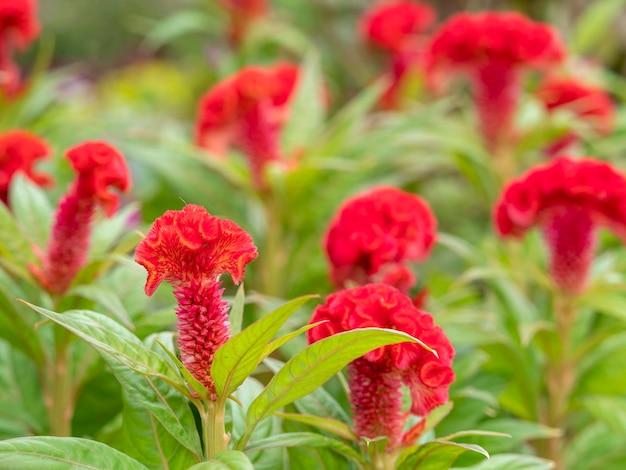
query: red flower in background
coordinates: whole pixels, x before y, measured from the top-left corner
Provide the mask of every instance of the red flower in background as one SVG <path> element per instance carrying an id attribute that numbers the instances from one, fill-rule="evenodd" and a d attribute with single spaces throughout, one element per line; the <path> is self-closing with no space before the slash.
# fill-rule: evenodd
<path id="1" fill-rule="evenodd" d="M 431 6 L 417 2 L 402 0 L 390 0 L 375 4 L 362 16 L 359 26 L 362 37 L 368 42 L 390 53 L 391 62 L 389 74 L 391 82 L 381 99 L 382 106 L 388 109 L 396 108 L 400 105 L 404 86 L 411 78 L 419 77 L 422 73 L 425 61 L 423 40 L 420 35 L 431 26 L 435 19 L 435 13 Z"/>
<path id="2" fill-rule="evenodd" d="M 0 3 L 0 88 L 6 97 L 13 97 L 19 92 L 21 85 L 18 68 L 13 61 L 13 49 L 25 49 L 38 35 L 40 30 L 36 15 L 37 3 L 33 0 L 6 0 Z"/>
<path id="3" fill-rule="evenodd" d="M 279 64 L 272 67 L 249 66 L 243 69 L 233 76 L 217 84 L 202 97 L 199 102 L 196 123 L 196 141 L 198 145 L 219 156 L 225 156 L 231 146 L 245 153 L 249 159 L 252 175 L 258 188 L 265 185 L 263 174 L 267 163 L 281 160 L 280 139 L 280 132 L 289 115 L 289 102 L 298 79 L 299 69 L 293 64 Z"/>
<path id="4" fill-rule="evenodd" d="M 38 185 L 46 186 L 52 183 L 50 176 L 36 172 L 34 166 L 38 160 L 46 158 L 50 155 L 50 149 L 47 143 L 37 136 L 25 130 L 13 130 L 0 133 L 0 198 L 5 204 L 8 203 L 8 193 L 10 184 L 13 177 L 16 173 L 21 172 Z"/>
<path id="5" fill-rule="evenodd" d="M 231 40 L 235 45 L 239 45 L 242 41 L 253 22 L 266 15 L 269 8 L 267 0 L 220 0 L 220 2 L 230 16 L 231 22 L 231 29 L 230 36 Z"/>
<path id="6" fill-rule="evenodd" d="M 147 295 L 152 295 L 161 282 L 165 280 L 173 285 L 178 304 L 177 310 L 179 335 L 178 342 L 182 362 L 192 375 L 205 386 L 212 399 L 216 399 L 214 383 L 210 375 L 210 369 L 215 352 L 230 336 L 226 302 L 222 300 L 221 274 L 228 272 L 236 284 L 243 279 L 245 266 L 257 256 L 257 251 L 249 234 L 232 222 L 212 216 L 202 206 L 188 205 L 180 211 L 168 211 L 156 220 L 145 238 L 136 248 L 135 261 L 147 269 L 148 275 L 145 290 Z"/>
<path id="7" fill-rule="evenodd" d="M 591 128 L 601 135 L 608 135 L 613 133 L 615 117 L 615 106 L 609 94 L 604 90 L 598 87 L 582 82 L 576 78 L 551 76 L 546 79 L 537 91 L 537 95 L 549 112 L 557 110 L 568 110 L 589 124 Z M 564 152 L 571 146 L 576 144 L 579 140 L 576 134 L 571 132 L 560 138 L 549 147 L 548 154 L 554 156 Z"/>
<path id="8" fill-rule="evenodd" d="M 325 237 L 325 247 L 331 266 L 331 277 L 335 285 L 340 288 L 347 287 L 350 283 L 363 284 L 371 282 L 383 282 L 394 286 L 406 293 L 415 285 L 415 277 L 405 263 L 422 261 L 429 256 L 435 241 L 437 222 L 427 202 L 421 198 L 393 187 L 381 186 L 359 194 L 345 201 L 331 222 Z"/>
<path id="9" fill-rule="evenodd" d="M 33 272 L 45 288 L 54 293 L 63 294 L 68 290 L 77 273 L 83 266 L 87 258 L 92 220 L 97 206 L 102 207 L 108 217 L 112 216 L 118 208 L 118 196 L 109 190 L 110 186 L 123 192 L 128 191 L 131 185 L 129 173 L 123 156 L 106 142 L 83 142 L 65 153 L 77 174 L 76 178 L 69 190 L 60 201 L 56 212 L 49 245 L 43 260 L 43 272 L 33 268 Z"/>
<path id="10" fill-rule="evenodd" d="M 556 285 L 565 292 L 577 294 L 585 290 L 590 265 L 593 259 L 596 245 L 596 228 L 607 227 L 623 240 L 626 240 L 626 178 L 607 163 L 588 158 L 575 160 L 565 157 L 560 157 L 548 164 L 533 168 L 524 175 L 508 184 L 495 207 L 495 226 L 501 236 L 522 236 L 535 225 L 541 228 L 551 255 L 550 271 Z"/>
<path id="11" fill-rule="evenodd" d="M 391 286 L 384 284 L 369 284 L 331 294 L 324 305 L 317 306 L 310 323 L 327 321 L 307 332 L 309 344 L 335 334 L 360 328 L 373 327 L 393 329 L 407 333 L 423 342 L 437 351 L 438 357 L 420 346 L 412 343 L 403 343 L 379 348 L 352 362 L 349 367 L 350 400 L 352 407 L 356 433 L 360 436 L 371 438 L 385 435 L 388 439 L 388 451 L 402 445 L 411 445 L 418 436 L 421 423 L 415 428 L 405 432 L 404 425 L 409 413 L 402 411 L 401 386 L 406 385 L 410 389 L 411 401 L 410 414 L 425 417 L 436 407 L 448 402 L 448 388 L 455 378 L 451 366 L 455 351 L 441 328 L 435 325 L 430 314 L 414 307 L 410 299 Z"/>
<path id="12" fill-rule="evenodd" d="M 556 31 L 549 25 L 534 22 L 519 13 L 509 12 L 487 12 L 478 14 L 460 13 L 455 15 L 441 25 L 432 37 L 430 46 L 429 67 L 432 72 L 448 74 L 458 70 L 469 74 L 473 84 L 474 96 L 482 134 L 489 149 L 494 150 L 511 138 L 512 125 L 519 95 L 521 74 L 526 69 L 547 69 L 561 62 L 565 54 L 565 49 Z"/>

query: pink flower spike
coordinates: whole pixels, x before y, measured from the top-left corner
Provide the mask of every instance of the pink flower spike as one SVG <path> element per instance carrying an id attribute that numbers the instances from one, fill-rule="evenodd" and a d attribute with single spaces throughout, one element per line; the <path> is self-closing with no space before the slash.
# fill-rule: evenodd
<path id="1" fill-rule="evenodd" d="M 430 40 L 429 69 L 438 76 L 444 76 L 459 71 L 468 74 L 472 80 L 475 102 L 481 130 L 486 144 L 492 152 L 511 139 L 513 119 L 517 104 L 522 73 L 528 69 L 544 70 L 561 62 L 565 54 L 565 49 L 556 31 L 546 24 L 537 23 L 516 12 L 487 12 L 475 14 L 463 13 L 456 14 L 440 26 Z M 438 79 L 431 77 L 434 82 Z"/>
<path id="2" fill-rule="evenodd" d="M 10 184 L 12 179 L 16 173 L 21 172 L 38 185 L 45 186 L 49 186 L 52 182 L 51 177 L 35 171 L 34 166 L 37 161 L 48 157 L 51 152 L 47 143 L 37 136 L 27 131 L 18 129 L 0 133 L 0 198 L 6 204 L 8 201 L 8 193 Z"/>
<path id="3" fill-rule="evenodd" d="M 406 263 L 422 261 L 428 257 L 435 243 L 437 222 L 427 202 L 421 198 L 393 187 L 381 186 L 361 193 L 345 201 L 339 209 L 331 222 L 326 234 L 324 243 L 331 268 L 331 278 L 337 287 L 346 287 L 349 283 L 363 284 L 371 282 L 383 282 L 393 285 L 406 293 L 415 283 L 415 278 Z"/>
<path id="4" fill-rule="evenodd" d="M 177 309 L 179 338 L 178 343 L 182 362 L 195 378 L 205 386 L 212 400 L 217 400 L 214 383 L 210 375 L 210 369 L 215 351 L 230 338 L 226 301 L 222 300 L 220 275 L 227 271 L 238 284 L 243 278 L 245 266 L 257 256 L 257 250 L 249 234 L 232 222 L 212 216 L 202 206 L 188 205 L 179 211 L 168 211 L 156 220 L 146 236 L 136 249 L 135 261 L 144 267 L 148 273 L 145 291 L 147 295 L 152 295 L 160 283 L 165 280 L 174 286 L 174 293 L 178 301 Z"/>
<path id="5" fill-rule="evenodd" d="M 402 445 L 412 445 L 419 435 L 414 429 L 403 432 L 408 413 L 402 412 L 401 386 L 406 385 L 410 389 L 411 401 L 410 414 L 426 417 L 435 407 L 448 402 L 448 390 L 455 377 L 451 366 L 454 355 L 454 350 L 441 328 L 435 325 L 430 314 L 414 307 L 410 299 L 392 286 L 384 284 L 369 284 L 331 294 L 324 304 L 317 307 L 310 322 L 328 321 L 309 330 L 307 336 L 310 344 L 337 333 L 368 327 L 375 327 L 393 329 L 407 333 L 423 342 L 437 351 L 438 357 L 420 346 L 412 343 L 402 343 L 379 348 L 352 362 L 348 369 L 351 402 L 356 434 L 372 439 L 381 436 L 388 437 L 387 451 L 391 451 Z"/>
<path id="6" fill-rule="evenodd" d="M 594 256 L 596 241 L 596 228 L 607 227 L 626 242 L 626 178 L 607 163 L 588 158 L 577 160 L 562 156 L 547 164 L 531 168 L 528 172 L 505 187 L 494 209 L 494 219 L 497 232 L 502 236 L 523 236 L 525 232 L 535 226 L 541 228 L 551 256 L 550 271 L 555 284 L 563 291 L 572 294 L 579 294 L 585 290 L 590 266 Z"/>

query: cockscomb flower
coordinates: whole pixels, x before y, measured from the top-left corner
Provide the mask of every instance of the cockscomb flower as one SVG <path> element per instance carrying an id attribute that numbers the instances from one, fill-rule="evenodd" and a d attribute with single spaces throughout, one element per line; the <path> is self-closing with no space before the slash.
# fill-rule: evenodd
<path id="1" fill-rule="evenodd" d="M 494 215 L 496 231 L 501 235 L 521 237 L 531 228 L 537 226 L 541 229 L 550 254 L 550 273 L 557 287 L 566 293 L 575 294 L 583 292 L 586 286 L 590 265 L 593 261 L 596 245 L 596 230 L 604 226 L 626 241 L 626 178 L 609 164 L 589 158 L 577 160 L 562 156 L 547 164 L 530 169 L 527 173 L 507 185 L 495 207 Z"/>
<path id="2" fill-rule="evenodd" d="M 615 113 L 615 105 L 606 91 L 598 87 L 583 82 L 573 77 L 563 77 L 549 76 L 541 85 L 536 94 L 549 112 L 560 110 L 568 110 L 585 122 L 595 131 L 602 135 L 608 135 L 612 133 L 614 127 Z M 554 156 L 565 151 L 578 142 L 579 138 L 574 132 L 568 132 L 549 147 L 548 154 Z"/>
<path id="3" fill-rule="evenodd" d="M 388 451 L 403 445 L 411 445 L 420 434 L 404 428 L 409 414 L 425 417 L 436 407 L 448 402 L 448 390 L 455 377 L 451 366 L 455 351 L 441 328 L 435 325 L 430 314 L 414 307 L 410 299 L 393 287 L 385 284 L 369 284 L 337 292 L 329 296 L 325 303 L 317 307 L 310 322 L 327 321 L 307 331 L 309 344 L 335 334 L 360 328 L 373 327 L 393 329 L 404 332 L 422 341 L 436 351 L 436 355 L 414 343 L 402 343 L 379 348 L 352 362 L 348 370 L 351 402 L 356 435 L 368 438 L 388 437 Z M 411 398 L 409 413 L 402 410 L 402 385 L 409 387 Z"/>
<path id="4" fill-rule="evenodd" d="M 231 21 L 231 25 L 230 38 L 234 45 L 240 45 L 253 22 L 266 15 L 269 9 L 267 0 L 220 0 L 220 2 L 230 17 Z"/>
<path id="5" fill-rule="evenodd" d="M 435 18 L 435 13 L 431 6 L 422 3 L 404 0 L 390 0 L 375 4 L 362 16 L 359 26 L 361 34 L 365 41 L 380 48 L 390 54 L 390 69 L 388 73 L 391 83 L 381 98 L 381 105 L 385 108 L 390 109 L 397 108 L 400 103 L 406 82 L 412 78 L 421 75 L 424 68 L 424 42 L 421 34 L 431 26 Z"/>
<path id="6" fill-rule="evenodd" d="M 0 2 L 0 87 L 6 97 L 13 97 L 19 90 L 21 85 L 18 68 L 13 61 L 13 49 L 23 49 L 27 46 L 38 36 L 40 29 L 36 16 L 36 0 L 11 0 Z"/>
<path id="7" fill-rule="evenodd" d="M 148 273 L 145 291 L 150 297 L 163 280 L 173 285 L 178 304 L 177 312 L 178 345 L 182 362 L 192 375 L 205 386 L 211 399 L 215 401 L 217 397 L 213 380 L 209 374 L 215 351 L 230 338 L 227 301 L 222 301 L 221 274 L 228 272 L 235 283 L 239 283 L 243 277 L 246 265 L 257 257 L 257 250 L 249 234 L 234 223 L 211 215 L 202 206 L 188 205 L 179 211 L 168 211 L 156 220 L 144 239 L 136 248 L 135 261 L 144 267 Z"/>
<path id="8" fill-rule="evenodd" d="M 43 271 L 39 272 L 33 267 L 33 271 L 44 287 L 53 293 L 62 294 L 68 290 L 77 273 L 84 265 L 87 257 L 90 239 L 91 223 L 98 205 L 110 218 L 118 208 L 118 196 L 109 189 L 114 188 L 122 192 L 128 191 L 131 185 L 129 173 L 123 156 L 115 148 L 104 142 L 93 141 L 80 144 L 67 151 L 66 155 L 77 175 L 69 190 L 60 201 L 55 216 L 48 248 L 43 260 Z"/>
<path id="9" fill-rule="evenodd" d="M 413 274 L 406 264 L 410 262 L 420 262 L 428 257 L 435 242 L 437 221 L 427 202 L 421 198 L 393 187 L 381 186 L 369 190 L 352 197 L 344 202 L 332 220 L 325 236 L 325 248 L 331 267 L 331 277 L 334 284 L 341 289 L 351 284 L 364 284 L 372 282 L 383 282 L 394 286 L 406 293 L 413 287 L 416 281 Z"/>
<path id="10" fill-rule="evenodd" d="M 459 71 L 468 74 L 472 82 L 475 102 L 481 130 L 486 144 L 491 151 L 510 141 L 512 134 L 512 125 L 520 91 L 522 73 L 528 69 L 545 70 L 561 62 L 565 55 L 565 49 L 556 31 L 549 25 L 535 22 L 516 12 L 486 12 L 477 14 L 461 13 L 455 15 L 440 26 L 431 39 L 429 58 L 429 68 L 437 77 Z"/>
<path id="11" fill-rule="evenodd" d="M 196 144 L 219 156 L 225 156 L 231 147 L 240 150 L 248 157 L 254 182 L 259 188 L 264 186 L 264 169 L 269 162 L 281 161 L 282 157 L 280 146 L 280 133 L 289 113 L 289 102 L 299 76 L 299 70 L 295 65 L 283 63 L 270 67 L 251 66 L 244 68 L 235 75 L 219 83 L 200 98 L 196 122 Z"/>
<path id="12" fill-rule="evenodd" d="M 37 172 L 34 168 L 35 163 L 41 159 L 47 158 L 50 154 L 50 149 L 47 143 L 37 136 L 25 130 L 10 130 L 0 134 L 0 198 L 5 204 L 8 203 L 8 193 L 10 184 L 12 179 L 16 173 L 21 172 L 38 185 L 47 186 L 52 182 L 50 176 Z"/>

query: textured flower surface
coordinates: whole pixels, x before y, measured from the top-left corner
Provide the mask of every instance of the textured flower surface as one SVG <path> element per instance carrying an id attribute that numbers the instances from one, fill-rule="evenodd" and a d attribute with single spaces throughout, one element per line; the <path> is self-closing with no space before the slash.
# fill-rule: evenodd
<path id="1" fill-rule="evenodd" d="M 479 118 L 481 131 L 489 148 L 494 150 L 511 139 L 513 117 L 516 109 L 520 87 L 520 73 L 527 68 L 546 69 L 561 62 L 565 55 L 565 49 L 556 31 L 548 25 L 535 22 L 516 12 L 486 12 L 477 14 L 461 13 L 455 15 L 441 25 L 431 38 L 428 67 L 431 74 L 446 76 L 458 70 L 468 73 L 473 82 L 474 98 Z M 431 82 L 440 81 L 431 76 Z"/>
<path id="2" fill-rule="evenodd" d="M 360 31 L 365 40 L 377 46 L 392 52 L 397 52 L 403 49 L 408 41 L 412 41 L 415 36 L 425 31 L 434 22 L 435 14 L 431 6 L 423 3 L 404 0 L 393 0 L 376 3 L 360 19 Z"/>
<path id="3" fill-rule="evenodd" d="M 34 182 L 40 185 L 45 186 L 50 184 L 52 180 L 49 176 L 35 171 L 34 166 L 37 161 L 49 156 L 50 150 L 46 142 L 37 136 L 29 132 L 22 130 L 13 130 L 0 133 L 0 197 L 6 204 L 8 200 L 8 192 L 11 180 L 16 173 L 21 172 Z"/>
<path id="4" fill-rule="evenodd" d="M 174 293 L 178 301 L 177 309 L 179 338 L 178 343 L 182 362 L 195 378 L 205 386 L 211 398 L 216 399 L 214 383 L 210 375 L 210 369 L 215 352 L 230 336 L 226 302 L 222 300 L 222 290 L 219 276 L 225 272 L 229 273 L 236 284 L 243 279 L 245 266 L 257 256 L 257 250 L 249 234 L 232 222 L 212 216 L 202 206 L 188 205 L 179 211 L 168 211 L 155 221 L 145 238 L 136 249 L 135 260 L 147 270 L 148 276 L 145 289 L 147 295 L 152 295 L 160 283 L 165 280 L 174 286 Z"/>
<path id="5" fill-rule="evenodd" d="M 85 142 L 69 150 L 66 154 L 77 174 L 76 178 L 69 190 L 60 201 L 56 212 L 47 253 L 43 261 L 43 273 L 34 273 L 48 290 L 55 293 L 65 293 L 69 288 L 77 273 L 86 262 L 89 246 L 92 220 L 97 206 L 101 206 L 109 217 L 116 212 L 118 204 L 118 196 L 109 190 L 111 186 L 125 192 L 130 188 L 130 179 L 124 158 L 116 149 L 104 142 Z"/>
<path id="6" fill-rule="evenodd" d="M 421 261 L 428 257 L 435 242 L 437 222 L 427 202 L 421 198 L 393 187 L 381 186 L 359 194 L 345 201 L 331 222 L 325 238 L 325 247 L 331 266 L 331 278 L 338 287 L 346 287 L 349 283 L 364 284 L 370 282 L 386 282 L 406 292 L 416 283 L 412 273 L 404 263 Z"/>
<path id="7" fill-rule="evenodd" d="M 607 227 L 623 240 L 626 240 L 626 178 L 609 164 L 589 158 L 576 160 L 563 156 L 550 163 L 533 168 L 524 175 L 508 184 L 505 188 L 494 210 L 495 225 L 498 233 L 503 236 L 523 236 L 531 227 L 540 226 L 551 254 L 551 274 L 558 287 L 567 292 L 578 293 L 584 290 L 595 249 L 597 227 Z"/>
<path id="8" fill-rule="evenodd" d="M 244 68 L 235 75 L 217 84 L 199 100 L 196 123 L 196 143 L 218 156 L 225 156 L 230 148 L 235 148 L 245 153 L 249 160 L 253 176 L 257 184 L 262 185 L 264 167 L 268 162 L 281 160 L 280 132 L 289 115 L 289 102 L 299 76 L 299 70 L 295 65 L 283 63 L 270 67 L 251 66 Z"/>
<path id="9" fill-rule="evenodd" d="M 13 49 L 22 49 L 29 45 L 39 34 L 40 27 L 36 17 L 36 9 L 37 5 L 34 0 L 5 0 L 0 3 L 0 87 L 6 96 L 10 97 L 18 92 L 20 87 L 19 71 L 13 61 Z"/>
<path id="10" fill-rule="evenodd" d="M 449 385 L 455 380 L 451 366 L 455 351 L 441 328 L 435 325 L 430 314 L 414 307 L 410 299 L 393 287 L 385 284 L 368 284 L 337 292 L 329 296 L 325 304 L 317 307 L 311 319 L 312 323 L 326 320 L 326 322 L 306 332 L 310 344 L 332 335 L 360 328 L 373 327 L 393 329 L 404 332 L 419 339 L 437 351 L 438 357 L 420 346 L 412 343 L 403 343 L 378 348 L 353 362 L 349 369 L 351 401 L 357 435 L 370 438 L 385 436 L 389 439 L 387 448 L 392 449 L 404 444 L 410 445 L 413 437 L 403 428 L 408 414 L 402 412 L 401 385 L 408 386 L 411 396 L 410 413 L 424 417 L 434 408 L 447 402 Z"/>

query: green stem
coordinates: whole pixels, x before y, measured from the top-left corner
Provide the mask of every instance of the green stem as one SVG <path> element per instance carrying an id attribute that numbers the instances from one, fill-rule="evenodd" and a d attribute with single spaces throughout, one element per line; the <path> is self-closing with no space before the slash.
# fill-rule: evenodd
<path id="1" fill-rule="evenodd" d="M 74 408 L 74 396 L 73 379 L 71 373 L 71 363 L 70 336 L 66 329 L 54 324 L 55 352 L 55 360 L 50 370 L 48 384 L 48 392 L 49 400 L 47 400 L 50 431 L 50 435 L 63 437 L 71 436 L 71 424 Z"/>
<path id="2" fill-rule="evenodd" d="M 261 281 L 262 293 L 269 296 L 279 297 L 283 297 L 285 293 L 284 284 L 284 278 L 281 274 L 285 266 L 287 250 L 283 246 L 281 213 L 278 201 L 275 193 L 270 188 L 260 196 L 265 210 L 267 228 L 263 250 L 261 255 L 264 263 L 261 275 Z"/>
<path id="3" fill-rule="evenodd" d="M 221 401 L 215 402 L 208 400 L 196 404 L 202 421 L 203 438 L 205 449 L 205 458 L 207 461 L 212 459 L 215 455 L 228 449 L 229 437 L 225 430 L 225 404 Z"/>
<path id="4" fill-rule="evenodd" d="M 373 451 L 372 455 L 370 467 L 371 470 L 394 470 L 396 461 L 398 456 L 397 452 L 388 452 L 383 449 L 379 449 L 376 445 L 374 452 Z"/>

